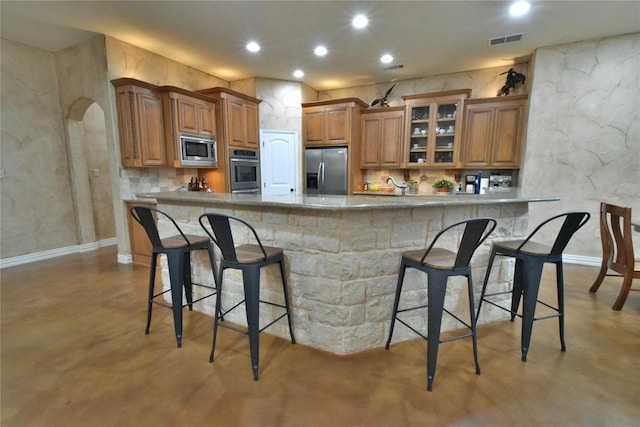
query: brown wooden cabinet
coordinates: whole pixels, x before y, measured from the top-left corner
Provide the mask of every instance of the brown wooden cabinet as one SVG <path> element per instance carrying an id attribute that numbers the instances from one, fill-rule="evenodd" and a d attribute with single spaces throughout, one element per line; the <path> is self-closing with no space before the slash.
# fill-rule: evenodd
<path id="1" fill-rule="evenodd" d="M 261 100 L 243 94 L 229 89 L 218 87 L 199 91 L 197 92 L 218 100 L 218 121 L 225 150 L 231 147 L 240 148 L 245 148 L 259 150 L 259 119 L 258 106 Z"/>
<path id="2" fill-rule="evenodd" d="M 111 81 L 116 91 L 116 100 L 119 129 L 120 149 L 122 165 L 126 167 L 137 167 L 166 166 L 167 162 L 164 127 L 162 101 L 161 94 L 157 87 L 132 79 L 124 78 Z"/>
<path id="3" fill-rule="evenodd" d="M 361 141 L 362 159 L 361 168 L 381 168 L 400 167 L 402 163 L 403 135 L 404 123 L 404 107 L 391 107 L 387 108 L 383 108 L 363 110 L 361 116 Z"/>
<path id="4" fill-rule="evenodd" d="M 150 266 L 151 262 L 152 246 L 151 242 L 144 228 L 131 216 L 130 211 L 131 207 L 141 205 L 153 208 L 157 207 L 155 203 L 141 202 L 125 202 L 126 214 L 125 212 L 128 222 L 128 229 L 132 259 L 133 263 Z"/>
<path id="5" fill-rule="evenodd" d="M 402 96 L 406 107 L 405 118 L 405 150 L 404 166 L 409 168 L 418 167 L 439 167 L 454 168 L 460 166 L 460 143 L 462 131 L 460 125 L 463 121 L 464 103 L 471 93 L 471 89 L 464 89 L 451 91 Z"/>
<path id="6" fill-rule="evenodd" d="M 302 104 L 303 109 L 302 122 L 303 144 L 306 146 L 344 146 L 352 143 L 354 135 L 354 125 L 359 125 L 359 115 L 361 110 L 367 107 L 367 104 L 356 98 L 347 98 L 328 101 L 308 103 Z"/>
<path id="7" fill-rule="evenodd" d="M 181 150 L 180 135 L 185 134 L 209 138 L 217 138 L 216 127 L 216 100 L 207 96 L 174 87 L 165 86 L 160 88 L 162 94 L 167 153 L 167 164 L 172 167 L 179 168 L 185 167 L 192 168 L 194 166 L 183 166 L 181 160 Z"/>
<path id="8" fill-rule="evenodd" d="M 470 100 L 466 102 L 465 113 L 464 140 L 463 144 L 464 150 L 462 156 L 463 167 L 501 169 L 512 169 L 520 167 L 527 95 L 515 95 L 502 97 Z"/>
<path id="9" fill-rule="evenodd" d="M 360 123 L 362 110 L 369 106 L 365 102 L 357 98 L 346 98 L 302 104 L 302 139 L 303 147 L 331 146 L 336 147 L 346 147 L 348 155 L 348 167 L 347 174 L 349 178 L 348 183 L 347 194 L 351 194 L 354 190 L 356 185 L 361 185 L 364 179 L 363 171 L 360 164 L 362 159 L 361 154 Z"/>

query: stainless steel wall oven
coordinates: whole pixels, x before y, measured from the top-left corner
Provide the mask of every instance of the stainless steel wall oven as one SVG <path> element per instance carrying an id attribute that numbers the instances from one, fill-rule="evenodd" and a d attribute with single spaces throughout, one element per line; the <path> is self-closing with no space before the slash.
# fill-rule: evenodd
<path id="1" fill-rule="evenodd" d="M 260 171 L 260 165 L 259 152 L 255 150 L 251 150 L 231 148 L 229 153 L 231 193 L 260 193 L 261 178 Z"/>

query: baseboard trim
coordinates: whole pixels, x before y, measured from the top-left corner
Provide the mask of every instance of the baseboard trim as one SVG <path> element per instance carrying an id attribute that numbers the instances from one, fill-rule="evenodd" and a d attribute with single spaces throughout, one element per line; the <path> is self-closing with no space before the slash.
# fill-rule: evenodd
<path id="1" fill-rule="evenodd" d="M 563 254 L 563 262 L 569 264 L 576 264 L 588 266 L 594 266 L 599 267 L 602 263 L 602 258 L 596 257 L 578 256 L 580 255 Z"/>
<path id="2" fill-rule="evenodd" d="M 8 258 L 4 259 L 0 259 L 0 269 L 52 258 L 72 254 L 86 252 L 117 244 L 117 240 L 115 237 L 90 243 L 65 247 L 28 254 Z"/>

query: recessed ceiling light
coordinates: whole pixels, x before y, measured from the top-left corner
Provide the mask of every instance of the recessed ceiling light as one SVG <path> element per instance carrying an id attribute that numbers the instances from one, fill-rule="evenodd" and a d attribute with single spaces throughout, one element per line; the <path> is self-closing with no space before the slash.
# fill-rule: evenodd
<path id="1" fill-rule="evenodd" d="M 260 46 L 257 42 L 251 41 L 246 45 L 246 49 L 250 51 L 251 52 L 257 52 L 260 50 Z"/>
<path id="2" fill-rule="evenodd" d="M 326 47 L 322 46 L 317 46 L 314 50 L 315 55 L 319 56 L 323 56 L 327 54 L 328 51 Z"/>
<path id="3" fill-rule="evenodd" d="M 381 62 L 387 64 L 385 63 L 389 63 L 393 61 L 393 56 L 392 56 L 388 54 L 384 54 L 380 59 Z"/>
<path id="4" fill-rule="evenodd" d="M 297 78 L 302 78 L 304 76 L 304 72 L 301 70 L 296 70 L 293 72 L 293 76 Z"/>
<path id="5" fill-rule="evenodd" d="M 355 28 L 360 29 L 365 28 L 368 24 L 368 19 L 363 15 L 358 15 L 353 18 L 352 23 L 352 24 Z"/>
<path id="6" fill-rule="evenodd" d="M 530 9 L 531 5 L 526 1 L 518 1 L 514 3 L 513 3 L 509 10 L 510 15 L 515 17 L 519 17 L 525 15 Z"/>

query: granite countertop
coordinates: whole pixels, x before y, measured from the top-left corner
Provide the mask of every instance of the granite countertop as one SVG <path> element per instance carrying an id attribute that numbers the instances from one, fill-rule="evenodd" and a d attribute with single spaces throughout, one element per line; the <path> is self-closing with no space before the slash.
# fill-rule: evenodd
<path id="1" fill-rule="evenodd" d="M 176 192 L 163 192 L 139 194 L 136 196 L 143 199 L 154 199 L 161 203 L 190 203 L 202 205 L 262 206 L 282 207 L 323 210 L 361 210 L 429 207 L 464 205 L 493 205 L 498 204 L 559 201 L 558 197 L 545 196 L 533 197 L 529 196 L 523 197 L 516 192 L 475 195 L 453 193 L 442 195 L 419 195 L 388 197 L 384 197 L 364 195 L 344 196 L 332 195 L 287 195 L 277 196 L 254 194 L 242 194 L 191 192 Z"/>

